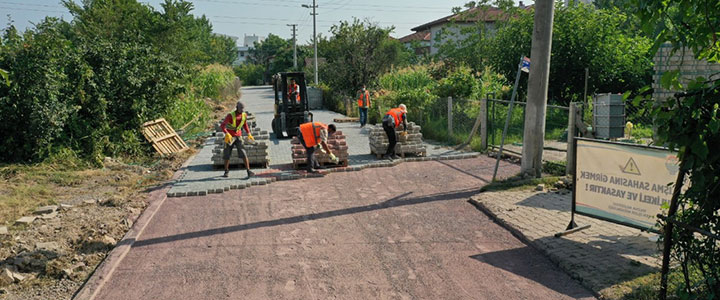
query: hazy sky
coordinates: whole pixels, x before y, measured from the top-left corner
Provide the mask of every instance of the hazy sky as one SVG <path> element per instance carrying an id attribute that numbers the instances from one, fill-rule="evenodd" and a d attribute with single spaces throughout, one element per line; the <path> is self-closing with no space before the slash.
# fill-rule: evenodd
<path id="1" fill-rule="evenodd" d="M 312 17 L 309 9 L 300 7 L 304 4 L 312 4 L 312 0 L 193 0 L 195 8 L 192 14 L 199 15 L 205 14 L 211 21 L 215 32 L 241 37 L 254 34 L 265 36 L 271 33 L 287 38 L 292 37 L 291 28 L 285 24 L 298 24 L 298 44 L 310 43 L 312 36 Z M 396 0 L 392 1 L 374 0 L 359 1 L 347 0 L 318 0 L 317 32 L 327 36 L 330 26 L 341 20 L 350 20 L 354 17 L 362 19 L 368 19 L 383 26 L 395 26 L 392 36 L 399 37 L 412 33 L 411 28 L 451 14 L 452 7 L 463 5 L 467 0 L 449 0 L 443 1 L 421 0 Z M 0 14 L 3 29 L 8 22 L 8 15 L 18 29 L 32 28 L 32 24 L 37 22 L 47 15 L 70 19 L 70 15 L 58 0 L 0 0 Z M 159 10 L 162 0 L 140 1 L 149 4 Z M 531 4 L 535 1 L 525 0 L 524 4 Z"/>

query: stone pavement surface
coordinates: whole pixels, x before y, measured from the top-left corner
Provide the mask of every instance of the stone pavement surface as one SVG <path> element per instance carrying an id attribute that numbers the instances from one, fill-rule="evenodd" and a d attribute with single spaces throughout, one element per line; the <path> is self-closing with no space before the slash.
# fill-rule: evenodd
<path id="1" fill-rule="evenodd" d="M 252 170 L 260 176 L 248 179 L 244 170 L 231 170 L 229 179 L 221 177 L 223 170 L 214 168 L 211 163 L 212 151 L 214 147 L 215 137 L 208 138 L 204 146 L 190 163 L 177 181 L 168 192 L 168 196 L 175 197 L 202 195 L 214 193 L 220 193 L 234 189 L 244 188 L 253 185 L 263 185 L 279 180 L 299 179 L 303 177 L 302 172 L 292 171 L 291 143 L 290 139 L 277 140 L 272 133 L 269 148 L 270 164 L 269 168 L 257 168 Z M 416 157 L 397 160 L 393 162 L 386 160 L 377 160 L 375 156 L 370 154 L 370 150 L 368 138 L 369 129 L 360 129 L 358 123 L 336 123 L 337 127 L 347 138 L 350 168 L 339 170 L 326 170 L 326 172 L 349 171 L 355 171 L 370 167 L 394 166 L 403 161 L 440 160 L 455 159 L 477 157 L 479 153 L 455 151 L 437 144 L 427 143 L 427 158 Z M 274 114 L 274 98 L 272 89 L 268 87 L 251 87 L 242 89 L 242 100 L 245 104 L 246 110 L 253 113 L 256 118 L 257 126 L 264 130 L 271 132 L 271 124 Z M 313 110 L 314 120 L 326 123 L 333 123 L 333 119 L 346 116 L 325 110 Z"/>
<path id="2" fill-rule="evenodd" d="M 167 198 L 159 208 L 141 234 L 131 241 L 131 249 L 97 293 L 97 299 L 459 299 L 593 299 L 592 294 L 560 270 L 536 250 L 523 243 L 467 202 L 491 178 L 495 160 L 485 157 L 471 159 L 404 163 L 392 168 L 374 168 L 348 173 L 336 173 L 329 176 L 289 181 L 199 197 Z M 502 162 L 500 176 L 514 176 L 519 170 L 518 166 Z"/>
<path id="3" fill-rule="evenodd" d="M 518 191 L 485 192 L 472 197 L 471 201 L 507 227 L 526 239 L 531 245 L 540 250 L 575 279 L 602 296 L 610 294 L 608 288 L 616 284 L 656 271 L 660 265 L 661 255 L 655 242 L 649 241 L 654 234 L 592 218 L 575 215 L 576 224 L 580 226 L 591 224 L 590 228 L 555 239 L 554 234 L 565 230 L 571 218 L 571 194 L 564 195 L 553 192 L 528 191 Z"/>

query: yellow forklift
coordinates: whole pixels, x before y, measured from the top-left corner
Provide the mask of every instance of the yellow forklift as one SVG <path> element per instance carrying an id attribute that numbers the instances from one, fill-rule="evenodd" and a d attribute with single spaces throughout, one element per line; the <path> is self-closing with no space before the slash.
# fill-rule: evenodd
<path id="1" fill-rule="evenodd" d="M 313 116 L 309 109 L 307 94 L 307 90 L 304 73 L 302 72 L 282 72 L 273 76 L 273 84 L 275 96 L 274 115 L 271 125 L 273 131 L 277 139 L 293 137 L 298 135 L 297 130 L 300 124 L 313 121 Z"/>

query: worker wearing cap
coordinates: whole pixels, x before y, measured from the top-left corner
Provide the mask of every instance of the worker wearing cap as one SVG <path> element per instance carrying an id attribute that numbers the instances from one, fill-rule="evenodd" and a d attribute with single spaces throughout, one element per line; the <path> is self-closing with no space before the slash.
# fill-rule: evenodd
<path id="1" fill-rule="evenodd" d="M 228 177 L 229 173 L 229 160 L 232 153 L 232 149 L 235 148 L 238 150 L 238 157 L 244 160 L 248 178 L 255 174 L 250 169 L 249 161 L 243 145 L 242 130 L 245 130 L 250 140 L 255 141 L 249 129 L 247 122 L 247 115 L 244 111 L 244 105 L 242 102 L 238 101 L 236 105 L 236 110 L 233 111 L 226 116 L 221 125 L 222 131 L 225 133 L 224 138 L 224 146 L 223 155 L 225 171 L 223 177 Z"/>
<path id="2" fill-rule="evenodd" d="M 359 110 L 359 119 L 361 127 L 362 128 L 364 127 L 367 122 L 367 115 L 368 109 L 370 106 L 370 97 L 369 90 L 368 92 L 365 85 L 363 85 L 361 90 L 359 92 L 359 97 L 357 101 Z"/>
<path id="3" fill-rule="evenodd" d="M 336 164 L 338 160 L 337 157 L 331 152 L 327 143 L 328 136 L 336 132 L 336 128 L 334 124 L 327 125 L 320 122 L 309 122 L 300 125 L 298 129 L 298 138 L 306 150 L 307 160 L 307 171 L 310 173 L 314 173 L 318 172 L 313 168 L 320 167 L 314 156 L 315 147 L 319 145 L 324 153 L 329 153 L 331 159 Z"/>
<path id="4" fill-rule="evenodd" d="M 388 148 L 386 152 L 385 156 L 391 159 L 396 159 L 398 158 L 395 152 L 395 147 L 397 143 L 397 138 L 395 132 L 395 128 L 398 128 L 402 122 L 403 127 L 403 131 L 401 135 L 407 135 L 407 122 L 406 118 L 407 108 L 404 104 L 400 104 L 397 108 L 393 108 L 388 111 L 385 115 L 382 120 L 383 129 L 384 129 L 387 135 L 389 142 Z"/>

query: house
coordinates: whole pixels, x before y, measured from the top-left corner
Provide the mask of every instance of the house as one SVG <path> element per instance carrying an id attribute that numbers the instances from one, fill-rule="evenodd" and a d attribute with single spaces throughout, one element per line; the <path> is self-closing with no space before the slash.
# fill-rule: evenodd
<path id="1" fill-rule="evenodd" d="M 416 55 L 421 55 L 428 54 L 430 51 L 431 36 L 430 31 L 419 31 L 397 39 L 410 50 L 414 50 Z"/>
<path id="2" fill-rule="evenodd" d="M 238 54 L 237 58 L 233 63 L 233 65 L 240 65 L 246 63 L 250 54 L 250 50 L 254 49 L 254 43 L 262 43 L 265 38 L 260 36 L 254 35 L 245 35 L 242 44 L 237 44 L 237 50 Z M 238 39 L 236 37 L 236 42 Z"/>
<path id="3" fill-rule="evenodd" d="M 495 24 L 499 21 L 505 20 L 510 16 L 503 10 L 498 8 L 486 6 L 481 6 L 468 9 L 464 11 L 435 20 L 410 29 L 416 32 L 400 39 L 406 39 L 411 41 L 420 39 L 421 36 L 424 42 L 427 38 L 421 34 L 428 31 L 427 42 L 430 54 L 437 54 L 440 45 L 446 42 L 463 40 L 472 34 L 479 33 L 483 29 L 478 27 L 478 23 L 484 24 L 484 29 L 491 33 L 495 31 Z M 523 9 L 529 9 L 521 1 L 518 6 Z"/>

